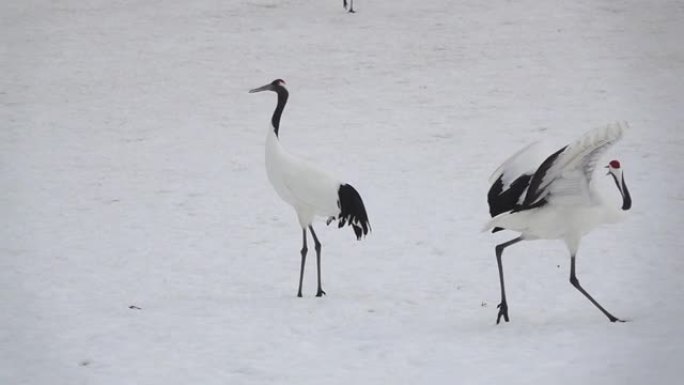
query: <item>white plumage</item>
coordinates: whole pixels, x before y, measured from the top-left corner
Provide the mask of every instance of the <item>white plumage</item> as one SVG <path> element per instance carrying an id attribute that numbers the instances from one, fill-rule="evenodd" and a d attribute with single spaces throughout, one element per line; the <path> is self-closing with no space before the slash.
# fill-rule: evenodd
<path id="1" fill-rule="evenodd" d="M 502 163 L 492 174 L 489 179 L 490 186 L 493 183 L 502 176 L 505 187 L 509 185 L 519 176 L 525 174 L 533 174 L 541 163 L 548 157 L 547 146 L 542 142 L 534 142 L 524 147 Z"/>
<path id="2" fill-rule="evenodd" d="M 589 131 L 576 141 L 548 156 L 543 162 L 539 161 L 539 145 L 535 144 L 526 147 L 514 155 L 495 171 L 490 179 L 491 187 L 488 194 L 490 213 L 493 217 L 485 226 L 485 230 L 494 228 L 493 232 L 506 229 L 522 233 L 519 237 L 497 246 L 496 252 L 499 269 L 502 298 L 496 323 L 502 318 L 508 321 L 501 257 L 505 248 L 522 240 L 545 239 L 560 239 L 564 241 L 571 255 L 571 283 L 593 303 L 612 321 L 619 320 L 604 309 L 580 286 L 575 274 L 575 257 L 582 237 L 599 225 L 614 222 L 623 216 L 619 210 L 606 204 L 591 182 L 597 161 L 610 146 L 622 138 L 624 130 L 621 124 L 614 124 Z M 622 210 L 630 210 L 631 200 L 619 162 L 614 160 L 607 166 L 608 174 L 612 176 L 623 198 Z"/>
<path id="3" fill-rule="evenodd" d="M 338 227 L 351 226 L 358 240 L 371 230 L 364 204 L 359 194 L 351 185 L 343 183 L 322 170 L 287 152 L 282 146 L 278 137 L 281 117 L 289 95 L 283 80 L 278 79 L 266 85 L 252 90 L 249 92 L 272 91 L 278 94 L 278 102 L 271 120 L 271 126 L 268 131 L 265 148 L 265 164 L 268 178 L 279 197 L 295 209 L 303 234 L 303 245 L 301 251 L 301 263 L 298 296 L 302 297 L 302 284 L 306 255 L 308 250 L 306 242 L 307 237 L 306 232 L 308 228 L 314 241 L 317 257 L 318 297 L 326 294 L 322 289 L 320 263 L 321 245 L 312 226 L 315 216 L 328 217 L 328 224 L 333 220 L 339 220 Z"/>
<path id="4" fill-rule="evenodd" d="M 269 180 L 281 199 L 295 208 L 301 226 L 305 228 L 313 222 L 315 216 L 334 217 L 339 213 L 337 193 L 341 183 L 322 170 L 290 154 L 283 148 L 273 130 L 269 130 L 266 142 L 265 155 L 265 161 L 267 173 Z"/>

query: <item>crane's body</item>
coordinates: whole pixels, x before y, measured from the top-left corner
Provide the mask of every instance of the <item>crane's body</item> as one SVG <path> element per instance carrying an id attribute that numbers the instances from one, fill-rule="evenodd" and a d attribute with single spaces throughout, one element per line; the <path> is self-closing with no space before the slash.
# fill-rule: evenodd
<path id="1" fill-rule="evenodd" d="M 309 230 L 314 241 L 317 255 L 318 286 L 317 297 L 326 294 L 322 289 L 320 263 L 321 245 L 313 228 L 313 222 L 316 216 L 328 218 L 328 224 L 333 220 L 338 220 L 338 227 L 351 226 L 358 240 L 370 231 L 370 225 L 362 199 L 358 193 L 351 185 L 342 183 L 324 171 L 285 150 L 279 141 L 280 120 L 289 95 L 283 80 L 278 79 L 270 83 L 249 92 L 273 91 L 278 94 L 278 102 L 272 117 L 265 144 L 265 164 L 268 178 L 279 197 L 295 209 L 299 223 L 303 231 L 303 245 L 301 251 L 301 263 L 298 296 L 302 297 L 302 283 L 307 250 L 307 229 Z"/>
<path id="2" fill-rule="evenodd" d="M 301 226 L 305 227 L 311 224 L 316 216 L 331 217 L 336 217 L 339 213 L 337 193 L 341 185 L 337 180 L 318 168 L 289 153 L 283 148 L 273 130 L 269 130 L 266 141 L 265 162 L 268 178 L 274 189 L 283 201 L 295 208 Z"/>
<path id="3" fill-rule="evenodd" d="M 505 229 L 519 232 L 521 236 L 495 247 L 499 272 L 502 298 L 496 323 L 502 318 L 509 321 L 503 278 L 501 255 L 506 247 L 524 240 L 545 239 L 559 239 L 564 241 L 571 255 L 571 283 L 607 316 L 612 321 L 619 320 L 604 309 L 580 286 L 575 273 L 575 259 L 581 238 L 599 225 L 616 222 L 623 216 L 622 212 L 631 208 L 631 197 L 625 183 L 620 163 L 614 159 L 607 166 L 623 198 L 622 211 L 610 206 L 595 189 L 591 182 L 596 163 L 601 155 L 623 135 L 623 128 L 618 124 L 592 130 L 570 145 L 564 147 L 539 162 L 538 145 L 532 144 L 509 158 L 490 178 L 492 185 L 488 194 L 488 201 L 492 218 L 485 227 L 493 232 Z"/>

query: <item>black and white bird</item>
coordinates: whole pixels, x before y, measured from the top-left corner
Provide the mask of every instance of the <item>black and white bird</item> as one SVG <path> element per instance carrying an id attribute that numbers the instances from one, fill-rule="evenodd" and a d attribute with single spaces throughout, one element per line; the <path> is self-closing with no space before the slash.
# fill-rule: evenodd
<path id="1" fill-rule="evenodd" d="M 353 8 L 353 0 L 349 0 L 349 3 L 347 0 L 343 0 L 343 7 L 348 10 L 349 13 L 355 13 L 354 9 Z"/>
<path id="2" fill-rule="evenodd" d="M 503 316 L 505 322 L 509 320 L 501 257 L 505 248 L 524 240 L 547 239 L 559 239 L 565 242 L 571 256 L 570 283 L 593 303 L 611 322 L 622 321 L 607 311 L 587 292 L 580 285 L 575 272 L 576 256 L 581 238 L 601 224 L 617 222 L 622 216 L 622 211 L 630 210 L 632 202 L 619 161 L 613 160 L 606 166 L 622 197 L 621 210 L 606 203 L 593 186 L 592 177 L 597 162 L 602 154 L 623 136 L 623 128 L 619 123 L 589 131 L 575 142 L 558 150 L 549 156 L 539 157 L 539 144 L 529 145 L 504 162 L 493 174 L 490 179 L 491 187 L 488 193 L 488 202 L 492 218 L 484 229 L 494 232 L 504 229 L 520 232 L 520 236 L 495 247 L 501 290 L 501 302 L 498 306 L 497 325 Z"/>
<path id="3" fill-rule="evenodd" d="M 271 119 L 271 125 L 267 134 L 265 149 L 265 162 L 268 179 L 280 197 L 295 209 L 302 231 L 301 263 L 298 293 L 298 297 L 302 297 L 302 284 L 307 250 L 307 227 L 310 232 L 314 242 L 317 260 L 317 277 L 318 281 L 317 298 L 325 294 L 321 284 L 321 245 L 312 225 L 315 216 L 327 217 L 327 224 L 334 220 L 338 220 L 338 227 L 351 226 L 358 240 L 369 233 L 371 228 L 363 201 L 356 189 L 349 184 L 342 183 L 327 173 L 286 151 L 279 142 L 279 130 L 281 117 L 289 95 L 283 80 L 277 80 L 248 92 L 274 91 L 278 97 L 277 104 Z"/>

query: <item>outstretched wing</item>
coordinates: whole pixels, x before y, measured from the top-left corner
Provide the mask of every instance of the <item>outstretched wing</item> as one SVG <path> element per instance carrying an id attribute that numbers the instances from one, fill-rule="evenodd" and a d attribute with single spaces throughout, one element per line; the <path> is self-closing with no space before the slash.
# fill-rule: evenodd
<path id="1" fill-rule="evenodd" d="M 556 203 L 584 201 L 590 199 L 589 186 L 597 161 L 605 151 L 622 137 L 624 129 L 621 124 L 617 123 L 589 131 L 573 143 L 559 150 L 547 158 L 536 171 L 532 178 L 521 208 L 523 210 L 541 206 L 551 199 Z"/>
<path id="2" fill-rule="evenodd" d="M 545 145 L 541 142 L 536 142 L 524 147 L 509 158 L 498 168 L 494 172 L 489 179 L 490 187 L 488 194 L 488 202 L 491 216 L 493 217 L 501 213 L 513 210 L 517 206 L 521 204 L 526 192 L 532 177 L 540 164 L 546 156 L 547 152 L 544 151 Z"/>

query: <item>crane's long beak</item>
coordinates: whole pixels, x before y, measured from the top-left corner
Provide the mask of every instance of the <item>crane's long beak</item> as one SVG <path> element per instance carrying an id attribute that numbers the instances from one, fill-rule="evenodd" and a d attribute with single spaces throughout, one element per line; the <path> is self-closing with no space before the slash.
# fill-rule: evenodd
<path id="1" fill-rule="evenodd" d="M 271 85 L 270 83 L 263 86 L 250 90 L 249 93 L 253 93 L 260 92 L 264 91 L 271 90 Z"/>

